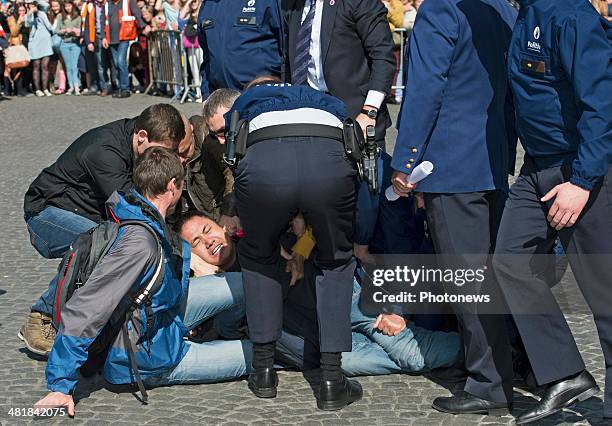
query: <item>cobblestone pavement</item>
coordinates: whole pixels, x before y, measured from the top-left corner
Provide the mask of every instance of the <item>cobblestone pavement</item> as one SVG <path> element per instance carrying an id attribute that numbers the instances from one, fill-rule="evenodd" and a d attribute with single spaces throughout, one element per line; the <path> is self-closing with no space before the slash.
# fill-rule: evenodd
<path id="1" fill-rule="evenodd" d="M 22 216 L 23 195 L 29 184 L 42 168 L 52 163 L 66 146 L 85 130 L 118 118 L 137 115 L 144 107 L 161 100 L 138 95 L 125 100 L 67 97 L 11 99 L 0 101 L 0 212 L 3 241 L 0 258 L 0 423 L 5 424 L 30 423 L 34 419 L 11 417 L 7 414 L 10 407 L 26 409 L 46 393 L 44 373 L 45 363 L 26 354 L 16 334 L 31 304 L 45 288 L 58 262 L 45 260 L 38 256 L 29 244 Z M 363 400 L 339 412 L 317 411 L 311 389 L 300 372 L 281 372 L 278 398 L 271 400 L 260 400 L 251 395 L 244 380 L 217 384 L 154 389 L 150 393 L 150 405 L 142 406 L 129 392 L 117 393 L 105 389 L 102 382 L 89 383 L 78 392 L 84 398 L 78 403 L 74 423 L 105 424 L 180 424 L 189 423 L 234 425 L 249 424 L 296 424 L 433 425 L 512 424 L 512 417 L 495 418 L 480 416 L 456 417 L 435 412 L 429 407 L 433 397 L 448 394 L 445 389 L 424 378 L 401 375 L 360 378 L 364 391 Z M 566 292 L 564 306 L 572 308 L 568 319 L 590 370 L 603 387 L 603 359 L 592 320 L 579 296 L 572 292 Z M 603 424 L 601 392 L 597 397 L 550 419 L 545 424 L 579 423 L 584 424 Z M 533 398 L 519 395 L 514 414 L 520 413 Z M 199 105 L 187 104 L 179 108 L 187 114 L 199 112 Z M 570 286 L 573 280 L 570 275 L 565 278 L 563 287 Z M 60 423 L 66 419 L 57 418 L 43 421 Z"/>

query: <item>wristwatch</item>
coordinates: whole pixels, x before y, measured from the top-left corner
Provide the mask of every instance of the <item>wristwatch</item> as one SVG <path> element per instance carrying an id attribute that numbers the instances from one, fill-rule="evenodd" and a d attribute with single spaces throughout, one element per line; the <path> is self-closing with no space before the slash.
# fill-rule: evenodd
<path id="1" fill-rule="evenodd" d="M 361 113 L 366 115 L 371 119 L 372 119 L 376 120 L 378 115 L 378 110 L 373 108 L 368 110 L 364 109 L 361 110 Z"/>

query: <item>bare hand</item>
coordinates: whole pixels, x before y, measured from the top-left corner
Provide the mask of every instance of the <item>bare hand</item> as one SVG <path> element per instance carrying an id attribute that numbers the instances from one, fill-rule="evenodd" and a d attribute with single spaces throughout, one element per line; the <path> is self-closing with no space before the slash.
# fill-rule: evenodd
<path id="1" fill-rule="evenodd" d="M 408 175 L 405 173 L 397 171 L 393 171 L 392 177 L 391 181 L 395 193 L 403 197 L 407 197 L 411 191 L 412 191 L 416 188 L 416 184 L 412 184 L 408 182 Z"/>
<path id="2" fill-rule="evenodd" d="M 102 46 L 104 49 L 108 49 L 109 48 L 109 44 L 107 39 L 105 38 L 103 38 L 102 41 Z"/>
<path id="3" fill-rule="evenodd" d="M 354 251 L 355 255 L 359 260 L 362 264 L 375 264 L 375 260 L 371 253 L 369 251 L 369 245 L 354 244 Z"/>
<path id="4" fill-rule="evenodd" d="M 402 332 L 406 327 L 406 320 L 401 316 L 394 314 L 380 314 L 377 318 L 374 324 L 374 328 L 379 330 L 388 336 L 395 336 Z"/>
<path id="5" fill-rule="evenodd" d="M 143 33 L 145 36 L 149 34 L 152 30 L 150 25 L 146 25 L 144 29 L 143 28 Z"/>
<path id="6" fill-rule="evenodd" d="M 93 43 L 89 43 L 87 46 L 88 51 L 93 52 L 95 51 L 95 47 Z"/>
<path id="7" fill-rule="evenodd" d="M 291 273 L 290 287 L 292 287 L 300 280 L 304 278 L 304 261 L 305 261 L 304 257 L 296 253 L 293 253 L 291 260 L 287 260 L 286 271 Z"/>
<path id="8" fill-rule="evenodd" d="M 242 229 L 238 216 L 232 216 L 232 217 L 225 215 L 221 215 L 218 222 L 220 226 L 225 227 L 227 231 L 230 235 L 234 235 L 238 231 Z"/>
<path id="9" fill-rule="evenodd" d="M 569 182 L 564 183 L 556 186 L 545 195 L 540 201 L 545 202 L 550 200 L 554 197 L 555 199 L 553 204 L 549 209 L 547 218 L 550 223 L 550 226 L 558 230 L 571 227 L 576 223 L 589 198 L 589 191 Z"/>
<path id="10" fill-rule="evenodd" d="M 176 23 L 172 23 L 171 25 L 171 29 L 174 30 L 178 30 L 178 24 Z"/>
<path id="11" fill-rule="evenodd" d="M 418 192 L 420 193 L 415 193 L 415 197 L 417 202 L 417 207 L 420 209 L 424 209 L 426 208 L 423 193 L 422 193 Z"/>
<path id="12" fill-rule="evenodd" d="M 366 133 L 367 126 L 375 126 L 377 122 L 373 119 L 362 113 L 360 113 L 356 118 L 356 119 L 365 135 Z"/>
<path id="13" fill-rule="evenodd" d="M 71 395 L 64 394 L 60 392 L 50 392 L 47 396 L 40 400 L 34 405 L 34 409 L 67 407 L 67 412 L 70 417 L 74 417 L 75 413 L 75 405 L 73 399 Z"/>

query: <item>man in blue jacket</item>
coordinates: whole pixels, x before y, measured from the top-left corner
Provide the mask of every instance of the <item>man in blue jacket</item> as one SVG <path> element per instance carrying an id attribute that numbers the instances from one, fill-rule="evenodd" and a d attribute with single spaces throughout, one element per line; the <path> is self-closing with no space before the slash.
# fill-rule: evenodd
<path id="1" fill-rule="evenodd" d="M 418 191 L 422 193 L 435 252 L 444 255 L 472 255 L 461 261 L 461 267 L 475 269 L 487 264 L 487 256 L 493 250 L 503 203 L 503 192 L 507 187 L 507 176 L 513 169 L 516 142 L 512 109 L 508 102 L 508 84 L 506 70 L 506 57 L 516 13 L 506 0 L 446 0 L 424 2 L 419 11 L 407 50 L 407 85 L 398 125 L 399 132 L 392 163 L 395 170 L 392 181 L 396 193 L 406 197 L 416 186 L 408 182 L 408 176 L 419 163 L 426 160 L 434 164 L 434 173 L 418 185 Z M 469 376 L 463 391 L 449 398 L 437 398 L 432 406 L 437 410 L 456 414 L 469 413 L 501 415 L 507 413 L 512 394 L 510 352 L 494 348 L 508 348 L 504 317 L 479 314 L 479 307 L 465 304 L 454 304 L 464 343 L 465 363 Z M 450 292 L 455 288 L 444 288 Z"/>
<path id="2" fill-rule="evenodd" d="M 248 82 L 262 75 L 274 75 L 280 77 L 282 72 L 281 67 L 283 60 L 283 42 L 284 38 L 281 13 L 280 0 L 242 0 L 234 1 L 214 0 L 203 2 L 198 15 L 198 40 L 204 54 L 200 70 L 202 96 L 204 100 L 216 89 L 223 88 L 242 90 Z"/>
<path id="3" fill-rule="evenodd" d="M 521 424 L 534 422 L 558 411 L 575 402 L 587 399 L 599 391 L 594 379 L 587 371 L 570 330 L 541 272 L 537 254 L 549 253 L 556 238 L 560 238 L 579 286 L 593 313 L 606 364 L 604 417 L 612 418 L 612 294 L 610 287 L 612 280 L 612 171 L 612 101 L 612 25 L 599 15 L 586 0 L 523 0 L 512 38 L 509 54 L 509 75 L 516 108 L 519 135 L 526 152 L 525 161 L 516 183 L 512 186 L 501 222 L 495 254 L 495 272 L 525 347 L 538 384 L 547 386 L 541 401 L 516 420 Z"/>
<path id="4" fill-rule="evenodd" d="M 162 244 L 164 263 L 163 281 L 159 289 L 152 297 L 153 329 L 148 331 L 144 308 L 137 309 L 127 325 L 130 342 L 126 342 L 122 332 L 116 337 L 109 350 L 103 366 L 103 373 L 106 380 L 114 384 L 132 383 L 136 375 L 128 360 L 127 345 L 135 346 L 134 359 L 138 372 L 148 386 L 167 384 L 212 382 L 236 377 L 248 373 L 251 349 L 249 341 L 235 340 L 198 344 L 186 341 L 188 329 L 198 325 L 217 311 L 229 308 L 237 303 L 229 299 L 223 306 L 210 286 L 189 288 L 190 245 L 175 236 L 165 223 L 165 216 L 172 212 L 182 193 L 184 171 L 178 156 L 166 148 L 155 147 L 148 149 L 136 162 L 133 178 L 136 189 L 123 196 L 115 192 L 107 204 L 118 221 L 133 220 L 145 222 L 156 232 Z M 120 232 L 112 248 L 96 265 L 85 285 L 79 288 L 64 306 L 60 328 L 51 351 L 46 370 L 47 385 L 50 393 L 37 403 L 36 407 L 66 407 L 69 415 L 74 416 L 73 392 L 77 384 L 77 373 L 88 359 L 88 349 L 108 321 L 118 305 L 128 301 L 130 293 L 148 283 L 156 266 L 158 244 L 151 232 L 138 225 L 126 225 Z M 231 287 L 234 291 L 241 290 L 240 280 Z M 245 315 L 242 310 L 233 314 L 238 319 Z M 146 333 L 148 339 L 138 339 Z"/>

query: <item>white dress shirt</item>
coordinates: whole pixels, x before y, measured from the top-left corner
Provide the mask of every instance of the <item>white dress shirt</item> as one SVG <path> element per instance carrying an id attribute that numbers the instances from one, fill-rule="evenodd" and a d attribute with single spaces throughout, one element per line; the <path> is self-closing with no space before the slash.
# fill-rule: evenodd
<path id="1" fill-rule="evenodd" d="M 319 91 L 328 92 L 328 88 L 326 84 L 323 69 L 323 61 L 321 49 L 321 35 L 322 19 L 324 0 L 315 0 L 315 14 L 313 20 L 310 46 L 309 51 L 311 58 L 308 68 L 308 74 L 307 81 L 309 86 Z M 364 105 L 372 106 L 379 109 L 385 97 L 384 93 L 377 91 L 369 90 Z M 301 20 L 301 23 L 303 23 L 310 9 L 310 2 L 306 0 Z"/>

